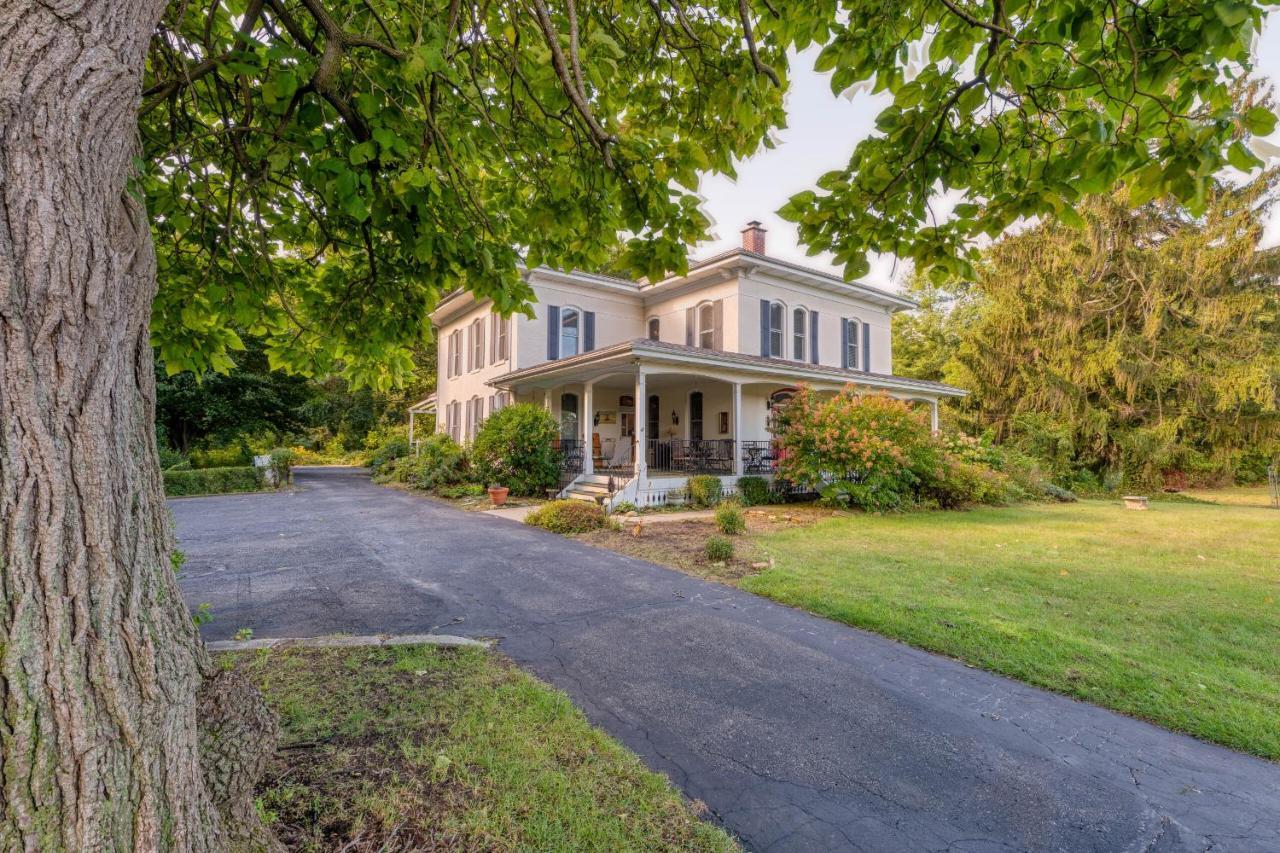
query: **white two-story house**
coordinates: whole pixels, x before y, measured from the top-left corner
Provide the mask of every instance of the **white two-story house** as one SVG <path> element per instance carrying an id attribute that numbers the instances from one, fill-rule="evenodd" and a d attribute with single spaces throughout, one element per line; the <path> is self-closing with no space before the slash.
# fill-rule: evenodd
<path id="1" fill-rule="evenodd" d="M 551 411 L 560 424 L 560 445 L 570 492 L 608 493 L 615 502 L 644 498 L 681 485 L 691 473 L 712 473 L 731 480 L 744 474 L 771 475 L 775 466 L 770 413 L 802 384 L 835 393 L 848 384 L 929 405 L 936 429 L 938 400 L 966 393 L 951 386 L 892 375 L 891 319 L 894 312 L 915 307 L 907 298 L 767 256 L 764 229 L 754 221 L 743 231 L 743 247 L 694 264 L 686 275 L 646 284 L 599 275 L 538 268 L 524 273 L 536 296 L 535 317 L 500 318 L 488 304 L 461 290 L 443 299 L 431 316 L 440 352 L 437 395 L 415 411 L 436 416 L 436 426 L 465 444 L 488 415 L 513 401 L 537 403 Z"/>

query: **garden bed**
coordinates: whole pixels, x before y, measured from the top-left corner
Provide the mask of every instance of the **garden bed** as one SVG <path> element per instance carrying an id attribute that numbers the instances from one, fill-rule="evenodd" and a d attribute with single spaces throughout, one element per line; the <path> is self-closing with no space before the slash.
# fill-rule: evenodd
<path id="1" fill-rule="evenodd" d="M 400 646 L 322 649 L 291 649 L 221 654 L 218 662 L 245 672 L 280 716 L 284 736 L 258 792 L 258 805 L 278 839 L 293 851 L 462 850 L 664 850 L 731 851 L 737 847 L 725 833 L 696 816 L 702 807 L 684 800 L 665 777 L 647 770 L 636 756 L 592 726 L 564 695 L 524 673 L 496 653 L 479 649 Z"/>

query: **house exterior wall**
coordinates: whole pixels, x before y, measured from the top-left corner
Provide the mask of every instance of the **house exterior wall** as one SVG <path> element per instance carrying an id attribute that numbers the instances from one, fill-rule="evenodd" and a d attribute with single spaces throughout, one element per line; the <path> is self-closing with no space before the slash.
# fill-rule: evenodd
<path id="1" fill-rule="evenodd" d="M 512 354 L 516 351 L 513 336 L 514 321 L 506 321 L 507 337 L 507 358 L 495 358 L 492 345 L 495 323 L 490 302 L 486 301 L 476 304 L 437 329 L 437 399 L 436 430 L 445 430 L 451 403 L 458 402 L 462 404 L 459 415 L 461 425 L 460 438 L 466 427 L 466 403 L 478 397 L 484 401 L 484 413 L 489 415 L 495 406 L 496 389 L 486 383 L 490 380 L 514 369 Z M 469 363 L 475 330 L 474 323 L 478 318 L 481 322 L 483 338 L 482 357 L 478 364 L 473 360 Z M 459 341 L 462 349 L 459 361 L 461 372 L 455 375 L 449 368 L 450 339 Z M 459 333 L 456 339 L 452 338 L 455 332 Z"/>
<path id="2" fill-rule="evenodd" d="M 827 366 L 844 367 L 841 349 L 841 319 L 853 319 L 868 324 L 870 331 L 870 366 L 857 365 L 859 369 L 886 374 L 892 374 L 892 351 L 891 314 L 881 307 L 851 295 L 838 297 L 819 289 L 759 273 L 740 276 L 739 333 L 743 346 L 738 352 L 755 355 L 767 355 L 761 352 L 760 304 L 762 300 L 778 301 L 784 305 L 784 360 L 793 360 L 793 311 L 798 306 L 818 313 L 819 363 Z"/>
<path id="3" fill-rule="evenodd" d="M 570 306 L 595 313 L 595 349 L 644 336 L 643 309 L 638 295 L 593 288 L 588 285 L 565 283 L 541 276 L 534 272 L 529 280 L 537 298 L 532 319 L 522 315 L 514 317 L 517 342 L 515 369 L 523 369 L 546 361 L 548 354 L 548 315 L 550 306 L 566 307 Z"/>
<path id="4" fill-rule="evenodd" d="M 698 345 L 697 309 L 703 304 L 720 300 L 722 305 L 722 321 L 721 326 L 722 346 L 725 351 L 742 352 L 738 321 L 740 297 L 737 277 L 708 283 L 690 291 L 665 297 L 661 292 L 645 295 L 645 325 L 638 337 L 647 337 L 647 323 L 649 318 L 656 317 L 660 320 L 660 341 L 683 345 L 691 339 L 688 333 L 688 309 L 694 309 L 693 345 Z"/>
<path id="5" fill-rule="evenodd" d="M 507 321 L 507 358 L 494 360 L 490 340 L 494 327 L 491 319 L 484 323 L 485 345 L 482 363 L 468 365 L 475 318 L 490 318 L 492 305 L 486 300 L 453 312 L 437 328 L 439 354 L 437 428 L 445 429 L 451 412 L 457 412 L 460 439 L 473 437 L 478 421 L 467 431 L 467 403 L 478 397 L 484 401 L 480 421 L 494 410 L 497 390 L 487 383 L 502 374 L 535 366 L 548 360 L 548 329 L 552 307 L 573 307 L 593 314 L 595 350 L 648 336 L 648 319 L 659 319 L 659 340 L 672 344 L 701 343 L 695 327 L 692 337 L 686 331 L 689 312 L 705 303 L 719 303 L 720 326 L 717 349 L 761 356 L 761 301 L 778 301 L 784 306 L 782 364 L 794 360 L 794 308 L 817 313 L 818 364 L 843 368 L 841 319 L 854 320 L 869 331 L 869 364 L 861 364 L 862 346 L 858 346 L 858 369 L 884 374 L 892 374 L 891 312 L 854 293 L 836 293 L 756 265 L 728 269 L 721 275 L 708 269 L 705 280 L 670 281 L 648 288 L 602 278 L 535 270 L 527 274 L 534 296 L 533 317 L 517 314 Z M 766 438 L 768 392 L 744 384 L 742 439 Z M 718 435 L 718 412 L 733 411 L 727 385 L 710 381 L 704 395 L 704 438 L 735 436 L 736 424 L 725 436 Z M 454 376 L 448 368 L 449 340 L 454 332 L 461 332 L 461 371 Z M 678 437 L 686 437 L 689 387 L 676 407 L 682 422 Z M 714 374 L 691 365 L 689 384 Z M 521 392 L 516 399 L 542 403 L 542 392 Z M 807 331 L 804 363 L 812 361 L 811 330 Z M 676 394 L 673 378 L 664 381 L 665 394 Z M 644 417 L 644 401 L 636 401 L 636 417 Z M 553 393 L 552 410 L 559 416 L 559 398 Z M 620 425 L 606 424 L 604 432 L 619 432 Z M 664 398 L 662 405 L 668 422 L 671 408 Z M 580 352 L 586 342 L 580 335 Z"/>

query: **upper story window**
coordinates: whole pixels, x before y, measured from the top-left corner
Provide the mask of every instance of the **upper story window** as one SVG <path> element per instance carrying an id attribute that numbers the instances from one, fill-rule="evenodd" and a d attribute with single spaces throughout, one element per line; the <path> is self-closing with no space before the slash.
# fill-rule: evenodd
<path id="1" fill-rule="evenodd" d="M 856 319 L 847 319 L 842 322 L 844 340 L 843 367 L 854 370 L 867 369 L 861 364 L 860 353 L 861 323 Z"/>
<path id="2" fill-rule="evenodd" d="M 658 317 L 651 317 L 647 323 L 647 336 L 650 341 L 660 341 L 660 321 Z"/>
<path id="3" fill-rule="evenodd" d="M 793 310 L 792 334 L 793 342 L 793 359 L 797 361 L 806 361 L 808 355 L 807 351 L 808 333 L 808 310 L 802 307 L 798 307 Z"/>
<path id="4" fill-rule="evenodd" d="M 781 302 L 769 302 L 767 335 L 768 339 L 768 356 L 782 358 L 784 351 L 784 307 Z"/>
<path id="5" fill-rule="evenodd" d="M 485 364 L 484 331 L 486 327 L 482 318 L 476 318 L 470 325 L 470 348 L 468 369 L 472 371 L 482 369 Z"/>
<path id="6" fill-rule="evenodd" d="M 450 376 L 459 376 L 462 372 L 462 361 L 463 339 L 462 330 L 458 329 L 450 334 Z"/>
<path id="7" fill-rule="evenodd" d="M 509 359 L 508 340 L 509 319 L 493 313 L 491 322 L 492 328 L 491 334 L 492 362 L 497 363 L 505 361 Z"/>
<path id="8" fill-rule="evenodd" d="M 560 332 L 559 357 L 563 358 L 577 355 L 580 350 L 581 314 L 578 309 L 571 307 L 565 307 L 561 309 L 560 322 Z"/>
<path id="9" fill-rule="evenodd" d="M 698 337 L 698 346 L 702 348 L 714 349 L 715 335 L 715 311 L 712 303 L 705 303 L 698 307 L 697 315 L 699 332 Z"/>

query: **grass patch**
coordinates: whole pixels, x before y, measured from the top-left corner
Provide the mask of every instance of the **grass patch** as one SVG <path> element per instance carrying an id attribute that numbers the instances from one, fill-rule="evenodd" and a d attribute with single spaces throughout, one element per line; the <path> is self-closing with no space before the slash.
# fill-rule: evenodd
<path id="1" fill-rule="evenodd" d="M 756 537 L 756 545 L 773 558 L 773 566 L 737 582 L 749 591 L 1206 739 L 1275 760 L 1280 753 L 1280 517 L 1250 508 L 1174 502 L 1154 503 L 1148 512 L 1124 511 L 1114 502 L 1087 501 L 1070 505 L 1040 505 L 884 516 L 852 515 L 831 518 L 801 529 L 783 529 Z"/>
<path id="2" fill-rule="evenodd" d="M 1189 489 L 1179 493 L 1191 498 L 1207 502 L 1229 505 L 1272 508 L 1273 507 L 1269 485 L 1264 484 L 1259 485 L 1226 487 L 1211 489 Z"/>
<path id="3" fill-rule="evenodd" d="M 636 756 L 589 724 L 564 694 L 523 673 L 500 656 L 483 650 L 424 647 L 274 650 L 223 655 L 222 664 L 239 668 L 260 688 L 282 719 L 283 740 L 259 791 L 259 806 L 281 841 L 295 851 L 465 850 L 736 850 L 735 843 L 722 831 L 701 819 L 664 777 L 647 770 Z"/>

